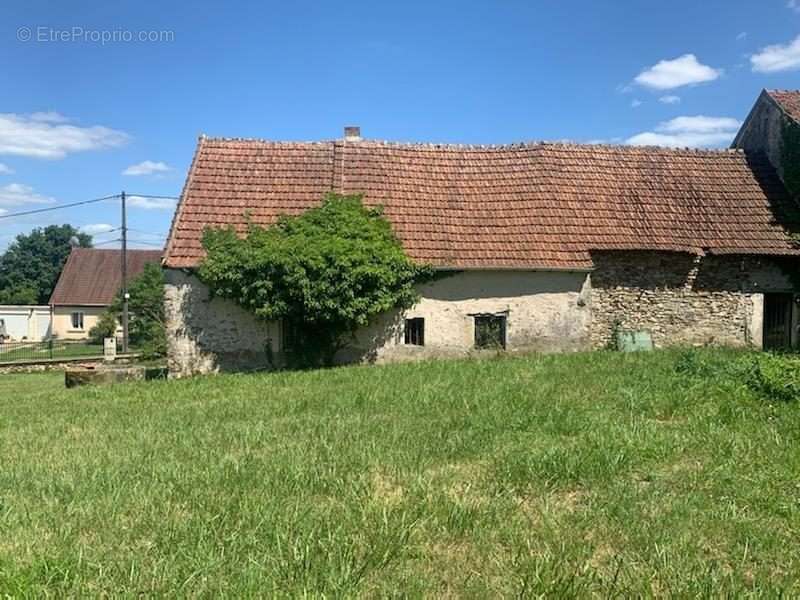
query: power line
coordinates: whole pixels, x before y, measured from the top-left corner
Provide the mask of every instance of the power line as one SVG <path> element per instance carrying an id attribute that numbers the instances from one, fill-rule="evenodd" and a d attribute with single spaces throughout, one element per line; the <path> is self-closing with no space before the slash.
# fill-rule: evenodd
<path id="1" fill-rule="evenodd" d="M 9 213 L 0 215 L 0 219 L 4 219 L 21 216 L 35 214 L 57 210 L 83 205 L 105 201 L 121 197 L 118 194 L 105 197 L 82 201 L 44 208 L 14 213 Z"/>
<path id="2" fill-rule="evenodd" d="M 93 203 L 105 201 L 121 197 L 120 194 L 110 195 L 110 196 L 60 205 L 44 208 L 18 212 L 14 213 L 8 213 L 0 215 L 0 219 L 4 219 L 35 214 L 74 207 Z M 134 196 L 152 199 L 161 199 L 178 200 L 181 198 L 174 196 L 139 194 L 127 194 L 129 197 Z"/>
<path id="3" fill-rule="evenodd" d="M 139 244 L 152 246 L 154 247 L 163 248 L 164 243 L 159 243 L 146 241 L 142 240 L 128 240 L 133 244 Z"/>
<path id="4" fill-rule="evenodd" d="M 166 234 L 164 233 L 154 233 L 136 229 L 134 228 L 130 228 L 129 226 L 128 231 L 135 232 L 140 234 L 163 239 L 166 239 Z"/>
<path id="5" fill-rule="evenodd" d="M 115 228 L 99 231 L 93 234 L 89 233 L 89 235 L 96 236 L 100 236 L 109 234 L 118 231 L 122 230 L 121 229 L 120 227 Z M 78 226 L 78 229 L 82 231 L 83 233 L 87 233 L 88 232 L 82 230 L 82 226 Z"/>

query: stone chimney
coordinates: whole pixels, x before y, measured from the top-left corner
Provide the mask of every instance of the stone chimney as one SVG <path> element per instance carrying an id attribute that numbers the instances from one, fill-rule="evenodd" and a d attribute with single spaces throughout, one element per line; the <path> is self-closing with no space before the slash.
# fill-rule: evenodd
<path id="1" fill-rule="evenodd" d="M 354 142 L 361 141 L 360 127 L 356 126 L 345 126 L 344 131 L 344 140 L 350 142 Z"/>

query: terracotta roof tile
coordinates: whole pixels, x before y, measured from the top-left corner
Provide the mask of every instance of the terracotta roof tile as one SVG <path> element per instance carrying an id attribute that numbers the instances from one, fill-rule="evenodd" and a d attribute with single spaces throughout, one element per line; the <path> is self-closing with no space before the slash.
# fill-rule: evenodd
<path id="1" fill-rule="evenodd" d="M 74 248 L 69 255 L 50 300 L 50 305 L 102 306 L 110 305 L 121 286 L 121 250 L 113 249 Z M 129 279 L 142 273 L 146 263 L 159 263 L 163 252 L 159 250 L 128 250 L 127 269 Z"/>
<path id="2" fill-rule="evenodd" d="M 770 165 L 763 158 L 738 151 L 708 151 L 544 143 L 485 146 L 405 144 L 368 141 L 292 143 L 201 138 L 170 233 L 164 264 L 177 268 L 197 266 L 204 255 L 200 241 L 205 226 L 233 225 L 243 233 L 247 217 L 264 226 L 274 222 L 280 214 L 297 214 L 319 203 L 326 192 L 363 193 L 367 205 L 381 205 L 411 258 L 441 267 L 464 268 L 590 268 L 592 249 L 646 249 L 695 252 L 777 254 L 798 252 L 785 229 L 800 224 L 800 214 Z"/>

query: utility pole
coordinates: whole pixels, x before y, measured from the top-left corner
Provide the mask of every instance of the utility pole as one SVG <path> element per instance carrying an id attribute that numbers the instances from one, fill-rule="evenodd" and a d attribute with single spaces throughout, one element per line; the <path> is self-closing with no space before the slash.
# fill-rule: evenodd
<path id="1" fill-rule="evenodd" d="M 122 285 L 121 289 L 122 297 L 122 327 L 123 331 L 122 352 L 127 354 L 129 339 L 129 323 L 128 306 L 129 296 L 127 286 L 127 235 L 126 212 L 126 194 L 123 190 L 121 193 L 121 265 Z"/>

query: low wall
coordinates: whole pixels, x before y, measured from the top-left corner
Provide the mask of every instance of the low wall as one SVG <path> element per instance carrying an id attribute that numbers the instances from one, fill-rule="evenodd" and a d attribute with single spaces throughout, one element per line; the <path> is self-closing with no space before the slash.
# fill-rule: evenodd
<path id="1" fill-rule="evenodd" d="M 62 371 L 77 364 L 100 364 L 105 362 L 104 358 L 100 356 L 98 357 L 80 357 L 64 359 L 53 359 L 41 360 L 19 361 L 0 364 L 0 375 L 14 373 L 30 373 L 50 371 Z M 117 354 L 116 362 L 121 363 L 136 359 L 141 355 L 137 353 L 129 353 L 127 354 Z"/>

